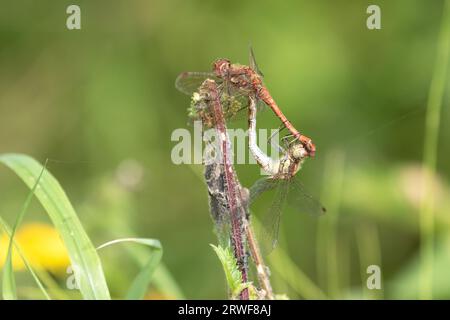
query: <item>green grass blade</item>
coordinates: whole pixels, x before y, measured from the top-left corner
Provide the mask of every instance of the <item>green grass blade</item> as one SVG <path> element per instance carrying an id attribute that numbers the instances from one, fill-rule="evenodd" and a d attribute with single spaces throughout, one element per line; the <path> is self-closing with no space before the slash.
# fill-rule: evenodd
<path id="1" fill-rule="evenodd" d="M 161 262 L 156 269 L 154 275 L 154 287 L 167 297 L 173 299 L 182 300 L 186 299 L 186 298 L 180 287 L 167 267 Z"/>
<path id="2" fill-rule="evenodd" d="M 46 163 L 42 169 L 35 183 L 29 193 L 25 201 L 21 211 L 17 217 L 15 222 L 11 233 L 7 252 L 7 256 L 4 267 L 2 281 L 2 292 L 4 300 L 16 300 L 17 296 L 15 280 L 12 263 L 12 255 L 14 239 L 15 234 L 18 227 L 22 221 L 27 211 L 33 197 L 35 191 L 46 168 Z"/>
<path id="3" fill-rule="evenodd" d="M 138 238 L 125 238 L 123 239 L 117 239 L 106 243 L 102 245 L 97 248 L 98 250 L 114 244 L 129 242 L 141 244 L 145 245 L 151 248 L 153 252 L 150 257 L 136 277 L 133 281 L 126 295 L 126 299 L 131 300 L 139 300 L 144 298 L 147 291 L 150 283 L 155 271 L 161 260 L 163 251 L 161 245 L 159 241 L 154 239 Z"/>
<path id="4" fill-rule="evenodd" d="M 186 298 L 180 287 L 175 280 L 173 276 L 163 262 L 160 262 L 154 273 L 152 283 L 155 288 L 156 289 L 165 296 L 172 299 L 182 300 L 186 299 Z M 148 258 L 149 254 L 151 254 L 151 249 L 146 247 L 140 246 L 126 246 L 125 250 L 130 254 L 131 258 L 142 268 L 146 265 Z"/>
<path id="5" fill-rule="evenodd" d="M 280 248 L 276 248 L 267 258 L 272 271 L 276 272 L 300 295 L 306 299 L 317 299 L 324 300 L 328 298 L 323 291 L 294 263 L 287 253 Z"/>
<path id="6" fill-rule="evenodd" d="M 434 212 L 435 208 L 434 197 L 435 191 L 432 187 L 432 180 L 436 171 L 440 117 L 442 106 L 442 102 L 445 91 L 448 63 L 450 52 L 450 0 L 447 0 L 444 4 L 442 21 L 441 25 L 434 70 L 428 96 L 426 121 L 425 126 L 424 153 L 423 163 L 425 178 L 423 189 L 424 193 L 420 214 L 421 240 L 421 258 L 422 272 L 420 280 L 420 290 L 422 299 L 432 299 L 433 266 L 434 254 Z"/>
<path id="7" fill-rule="evenodd" d="M 105 279 L 101 263 L 96 251 L 77 216 L 67 196 L 56 179 L 47 170 L 43 175 L 38 187 L 35 191 L 36 196 L 46 211 L 62 239 L 67 249 L 78 285 L 84 299 L 110 299 L 109 291 Z M 4 164 L 16 173 L 25 183 L 31 189 L 35 183 L 43 166 L 32 158 L 25 155 L 17 154 L 5 154 L 0 156 L 0 162 Z"/>
<path id="8" fill-rule="evenodd" d="M 371 223 L 366 222 L 356 225 L 355 231 L 357 248 L 358 248 L 358 254 L 360 263 L 360 267 L 362 291 L 362 299 L 383 299 L 384 291 L 384 282 L 381 278 L 381 289 L 377 290 L 371 290 L 368 288 L 367 281 L 369 275 L 367 271 L 368 266 L 373 265 L 379 266 L 382 271 L 383 269 L 381 251 L 377 226 Z"/>
<path id="9" fill-rule="evenodd" d="M 327 208 L 327 214 L 318 221 L 317 240 L 317 259 L 316 263 L 319 277 L 320 284 L 323 288 L 327 288 L 327 292 L 330 298 L 336 299 L 341 297 L 342 279 L 342 272 L 339 271 L 342 257 L 339 256 L 338 245 L 343 240 L 339 238 L 338 227 L 340 218 L 339 215 L 342 199 L 342 192 L 345 176 L 345 153 L 338 150 L 333 150 L 327 154 L 324 174 L 325 180 L 322 198 Z"/>

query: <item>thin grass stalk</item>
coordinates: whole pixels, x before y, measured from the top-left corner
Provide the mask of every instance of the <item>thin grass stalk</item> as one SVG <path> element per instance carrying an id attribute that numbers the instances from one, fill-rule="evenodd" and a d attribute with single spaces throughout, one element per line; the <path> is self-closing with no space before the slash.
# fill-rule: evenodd
<path id="1" fill-rule="evenodd" d="M 252 226 L 250 225 L 250 221 L 247 220 L 245 227 L 249 249 L 250 249 L 251 255 L 256 267 L 258 279 L 260 286 L 264 291 L 264 294 L 267 299 L 272 300 L 275 298 L 273 292 L 268 271 L 268 269 L 265 264 L 260 251 Z"/>
<path id="2" fill-rule="evenodd" d="M 443 14 L 433 74 L 430 86 L 427 107 L 425 130 L 423 164 L 424 179 L 423 186 L 423 197 L 420 212 L 420 225 L 421 247 L 420 251 L 421 261 L 421 274 L 419 288 L 419 294 L 421 299 L 432 299 L 433 264 L 434 256 L 434 216 L 435 204 L 434 200 L 433 179 L 436 173 L 436 167 L 438 148 L 438 139 L 443 96 L 444 96 L 450 49 L 450 0 L 447 0 L 444 5 Z"/>
<path id="3" fill-rule="evenodd" d="M 368 266 L 372 265 L 376 265 L 380 267 L 380 270 L 383 270 L 382 265 L 381 251 L 377 225 L 370 223 L 362 223 L 355 228 L 356 241 L 359 255 L 361 277 L 362 293 L 364 299 L 383 299 L 383 288 L 384 286 L 383 279 L 381 279 L 381 290 L 371 289 L 370 291 L 367 285 L 367 280 L 368 276 L 367 271 Z"/>
<path id="4" fill-rule="evenodd" d="M 336 298 L 340 297 L 340 280 L 338 275 L 340 274 L 338 253 L 338 240 L 337 228 L 339 216 L 338 214 L 341 203 L 341 196 L 344 178 L 345 158 L 345 154 L 339 151 L 331 152 L 327 157 L 324 177 L 326 178 L 325 184 L 324 197 L 327 209 L 326 217 L 319 223 L 317 237 L 318 252 L 325 252 L 325 256 L 317 255 L 317 265 L 320 283 L 323 285 L 325 280 L 328 294 L 332 298 Z"/>

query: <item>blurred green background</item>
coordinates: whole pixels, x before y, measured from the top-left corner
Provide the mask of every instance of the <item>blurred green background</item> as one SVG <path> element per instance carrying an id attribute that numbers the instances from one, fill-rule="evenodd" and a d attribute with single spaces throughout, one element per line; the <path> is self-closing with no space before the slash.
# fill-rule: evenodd
<path id="1" fill-rule="evenodd" d="M 163 262 L 178 287 L 178 296 L 161 286 L 152 286 L 148 297 L 226 298 L 226 286 L 221 266 L 209 244 L 217 242 L 208 211 L 207 194 L 200 165 L 174 165 L 171 161 L 171 132 L 177 128 L 189 128 L 186 110 L 191 100 L 174 89 L 175 78 L 181 71 L 209 71 L 215 58 L 224 57 L 247 64 L 247 45 L 251 42 L 269 90 L 292 123 L 313 139 L 317 146 L 317 157 L 306 162 L 300 176 L 306 187 L 328 207 L 328 214 L 318 219 L 297 214 L 290 207 L 283 212 L 281 244 L 268 258 L 275 290 L 294 299 L 326 296 L 332 298 L 420 298 L 420 211 L 426 106 L 435 62 L 444 2 L 412 0 L 386 1 L 166 1 L 3 1 L 0 13 L 0 153 L 17 152 L 29 154 L 42 162 L 50 158 L 49 169 L 62 184 L 95 245 L 118 237 L 139 236 L 160 239 L 164 249 Z M 433 264 L 433 298 L 450 298 L 450 202 L 449 197 L 450 155 L 449 95 L 446 81 L 437 156 L 437 173 L 433 180 L 435 200 L 435 252 Z M 113 296 L 120 297 L 138 269 L 121 248 L 101 253 Z M 0 171 L 0 213 L 11 225 L 27 194 L 26 186 L 3 167 Z M 383 290 L 365 291 L 366 267 L 372 264 L 381 265 Z M 66 7 L 77 3 L 81 8 L 82 30 L 66 30 Z M 368 4 L 379 4 L 382 15 L 382 30 L 366 29 Z M 249 186 L 260 177 L 257 165 L 237 165 L 239 177 L 244 186 Z M 258 117 L 258 128 L 276 128 L 279 124 L 269 109 Z M 49 222 L 42 209 L 35 203 L 25 222 Z M 270 203 L 271 195 L 265 195 L 252 209 L 258 217 Z M 18 279 L 19 287 L 25 288 L 32 283 L 28 276 Z M 233 126 L 246 128 L 246 121 L 241 121 Z M 56 278 L 64 284 L 64 274 Z"/>

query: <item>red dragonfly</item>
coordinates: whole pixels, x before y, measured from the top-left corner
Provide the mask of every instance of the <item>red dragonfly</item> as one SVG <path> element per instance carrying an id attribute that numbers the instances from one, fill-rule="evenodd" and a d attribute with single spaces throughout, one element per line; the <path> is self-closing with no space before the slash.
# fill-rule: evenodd
<path id="1" fill-rule="evenodd" d="M 262 75 L 257 66 L 252 49 L 250 47 L 250 66 L 237 64 L 233 64 L 227 59 L 218 59 L 213 64 L 213 72 L 184 72 L 177 77 L 175 85 L 178 90 L 189 95 L 193 95 L 204 80 L 208 78 L 216 81 L 222 96 L 226 94 L 226 98 L 235 98 L 244 97 L 247 101 L 238 103 L 239 110 L 248 107 L 248 97 L 253 96 L 262 101 L 272 109 L 275 114 L 281 121 L 283 126 L 290 131 L 290 134 L 303 145 L 307 152 L 307 156 L 314 156 L 316 148 L 311 139 L 303 135 L 296 129 L 282 112 L 263 83 L 262 79 Z M 231 114 L 235 115 L 235 108 L 231 108 L 232 110 Z M 228 109 L 225 103 L 223 108 Z"/>
<path id="2" fill-rule="evenodd" d="M 276 190 L 273 202 L 262 220 L 264 229 L 262 238 L 263 242 L 270 242 L 262 246 L 269 252 L 277 245 L 278 233 L 281 217 L 286 202 L 290 203 L 294 208 L 300 211 L 309 213 L 316 216 L 324 214 L 326 210 L 321 204 L 306 192 L 303 186 L 296 176 L 303 162 L 308 155 L 307 149 L 300 143 L 286 143 L 281 159 L 273 159 L 264 153 L 258 146 L 256 140 L 256 103 L 254 99 L 250 97 L 249 112 L 249 149 L 260 167 L 271 176 L 258 180 L 250 189 L 250 205 L 263 193 L 270 190 Z"/>

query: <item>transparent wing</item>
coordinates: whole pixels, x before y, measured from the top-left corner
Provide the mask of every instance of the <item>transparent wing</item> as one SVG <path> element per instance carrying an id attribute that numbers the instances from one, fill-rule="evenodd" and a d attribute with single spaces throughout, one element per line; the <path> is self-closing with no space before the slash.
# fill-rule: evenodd
<path id="1" fill-rule="evenodd" d="M 255 200 L 259 198 L 261 194 L 267 191 L 275 189 L 278 186 L 279 180 L 274 179 L 265 177 L 267 178 L 262 178 L 257 181 L 251 186 L 250 191 L 250 198 L 249 203 L 252 204 Z"/>
<path id="2" fill-rule="evenodd" d="M 262 72 L 259 68 L 256 62 L 256 61 L 253 49 L 250 43 L 249 48 L 249 64 L 251 68 L 255 71 L 262 77 L 264 77 L 263 73 Z"/>
<path id="3" fill-rule="evenodd" d="M 279 182 L 271 205 L 265 214 L 262 219 L 263 233 L 261 238 L 262 246 L 264 254 L 268 254 L 276 247 L 278 240 L 278 236 L 280 224 L 281 216 L 287 200 L 289 188 L 289 181 L 285 180 L 278 180 Z"/>
<path id="4" fill-rule="evenodd" d="M 263 73 L 262 72 L 258 66 L 256 60 L 254 53 L 253 48 L 250 43 L 249 48 L 249 63 L 251 68 L 255 71 L 262 77 L 264 77 Z M 263 101 L 262 100 L 258 100 L 257 103 L 257 107 L 258 113 L 267 109 L 267 107 Z"/>
<path id="5" fill-rule="evenodd" d="M 243 119 L 245 119 L 248 105 L 248 92 L 238 89 L 219 78 L 214 75 L 214 73 L 206 72 L 184 72 L 178 76 L 175 82 L 175 87 L 181 92 L 188 95 L 191 95 L 198 90 L 202 83 L 207 79 L 213 80 L 217 83 L 221 98 L 222 106 L 224 111 L 224 115 L 227 121 L 233 121 Z"/>
<path id="6" fill-rule="evenodd" d="M 288 201 L 289 205 L 299 212 L 307 213 L 314 216 L 319 216 L 325 214 L 326 210 L 324 206 L 317 200 L 308 193 L 303 185 L 297 177 L 293 177 L 290 181 L 290 187 Z"/>
<path id="7" fill-rule="evenodd" d="M 226 96 L 222 93 L 222 105 L 225 112 L 224 113 L 226 120 L 232 122 L 240 120 L 248 120 L 248 112 L 249 98 L 247 93 L 234 89 L 230 90 L 231 94 L 231 99 Z M 267 110 L 267 106 L 265 104 L 262 100 L 257 100 L 257 115 Z M 221 88 L 224 93 L 226 91 Z"/>
<path id="8" fill-rule="evenodd" d="M 215 81 L 219 84 L 223 81 L 216 77 L 214 73 L 208 72 L 184 72 L 179 75 L 175 81 L 175 85 L 176 89 L 185 94 L 190 95 L 197 91 L 201 84 L 208 78 Z"/>
<path id="9" fill-rule="evenodd" d="M 258 111 L 257 116 L 258 114 L 258 113 L 266 111 L 268 108 L 267 106 L 262 100 L 258 99 L 257 102 L 257 113 Z"/>
<path id="10" fill-rule="evenodd" d="M 227 121 L 232 121 L 246 119 L 247 117 L 247 112 L 249 101 L 248 95 L 247 93 L 232 86 L 225 80 L 219 88 L 221 95 L 221 99 L 222 107 L 224 111 L 224 115 Z"/>
<path id="11" fill-rule="evenodd" d="M 207 79 L 214 80 L 218 85 L 221 97 L 222 106 L 224 110 L 224 114 L 227 121 L 233 121 L 245 119 L 247 118 L 248 96 L 251 92 L 241 89 L 236 88 L 225 81 L 215 76 L 215 74 L 211 72 L 183 72 L 176 78 L 175 85 L 176 89 L 185 94 L 190 95 L 197 91 L 203 82 Z M 258 100 L 257 105 L 259 111 L 266 109 L 265 104 L 260 100 Z"/>

